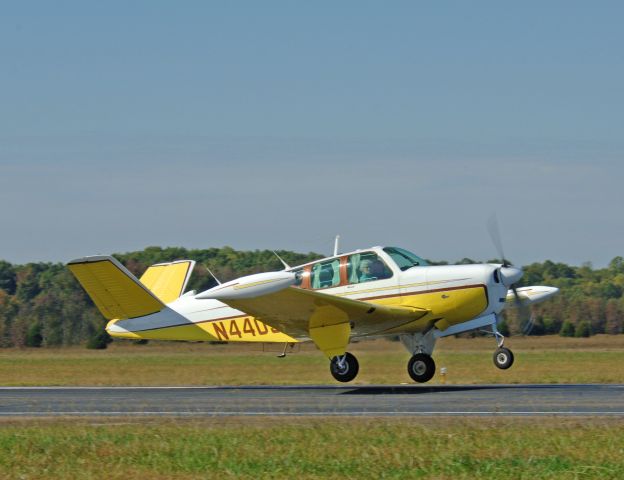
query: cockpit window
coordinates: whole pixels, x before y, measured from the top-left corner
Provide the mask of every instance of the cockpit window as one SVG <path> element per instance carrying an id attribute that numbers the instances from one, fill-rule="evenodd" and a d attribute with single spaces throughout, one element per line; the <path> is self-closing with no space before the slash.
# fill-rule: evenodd
<path id="1" fill-rule="evenodd" d="M 387 247 L 383 249 L 394 261 L 400 269 L 400 270 L 404 271 L 415 266 L 425 266 L 429 264 L 425 260 L 410 252 L 406 250 L 396 247 Z"/>
<path id="2" fill-rule="evenodd" d="M 376 253 L 372 252 L 365 252 L 356 254 L 349 256 L 347 264 L 347 271 L 348 283 L 354 284 L 389 278 L 392 276 L 392 272 Z"/>

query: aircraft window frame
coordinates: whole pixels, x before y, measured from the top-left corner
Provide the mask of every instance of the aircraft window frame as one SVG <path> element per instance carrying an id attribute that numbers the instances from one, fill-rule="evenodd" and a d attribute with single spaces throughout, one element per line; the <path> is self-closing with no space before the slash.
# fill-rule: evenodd
<path id="1" fill-rule="evenodd" d="M 386 255 L 390 258 L 401 271 L 405 271 L 416 266 L 429 266 L 428 262 L 420 257 L 404 249 L 397 247 L 386 247 L 382 249 Z M 400 262 L 396 259 L 400 259 Z"/>
<path id="2" fill-rule="evenodd" d="M 300 288 L 305 289 L 311 289 L 311 279 L 310 281 L 312 265 L 307 265 L 303 267 L 303 273 L 302 284 L 301 282 Z"/>
<path id="3" fill-rule="evenodd" d="M 346 267 L 347 283 L 351 285 L 359 284 L 388 279 L 393 277 L 394 273 L 392 269 L 377 252 L 371 251 L 365 251 L 352 254 L 347 256 L 346 261 Z M 366 273 L 362 271 L 363 262 L 370 262 L 370 270 L 368 270 L 370 277 L 367 278 Z"/>
<path id="4" fill-rule="evenodd" d="M 342 278 L 341 267 L 342 263 L 341 258 L 337 257 L 331 259 L 320 261 L 311 265 L 309 277 L 309 289 L 318 290 L 337 287 L 342 285 Z M 325 278 L 321 279 L 321 274 Z M 326 277 L 329 273 L 330 278 Z"/>

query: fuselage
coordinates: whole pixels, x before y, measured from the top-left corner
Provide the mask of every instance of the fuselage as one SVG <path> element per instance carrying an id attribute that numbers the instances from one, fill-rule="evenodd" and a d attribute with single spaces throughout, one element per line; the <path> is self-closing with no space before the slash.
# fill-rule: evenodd
<path id="1" fill-rule="evenodd" d="M 441 330 L 478 317 L 499 312 L 504 308 L 508 290 L 499 273 L 501 265 L 487 264 L 430 266 L 416 256 L 412 266 L 400 257 L 401 249 L 374 247 L 327 258 L 289 269 L 298 275 L 295 288 L 311 289 L 326 294 L 379 304 L 428 309 L 427 315 L 412 322 L 401 325 L 382 334 L 391 335 L 424 331 L 434 326 Z M 135 319 L 111 320 L 106 329 L 113 336 L 127 338 L 203 341 L 289 342 L 307 341 L 307 336 L 290 336 L 270 326 L 270 319 L 265 323 L 261 320 L 214 299 L 199 299 L 195 292 L 189 292 L 170 303 L 160 312 Z M 352 338 L 371 333 L 358 331 L 357 325 L 351 332 Z"/>

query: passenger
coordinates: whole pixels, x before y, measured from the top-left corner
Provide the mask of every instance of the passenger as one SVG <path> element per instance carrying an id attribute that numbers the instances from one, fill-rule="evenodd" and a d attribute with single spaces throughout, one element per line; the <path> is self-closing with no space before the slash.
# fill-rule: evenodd
<path id="1" fill-rule="evenodd" d="M 373 261 L 365 259 L 361 261 L 359 268 L 360 271 L 359 282 L 365 282 L 378 279 L 372 273 L 371 269 Z"/>
<path id="2" fill-rule="evenodd" d="M 376 260 L 372 262 L 372 263 L 370 271 L 371 271 L 371 275 L 376 279 L 383 279 L 388 278 L 388 273 L 387 275 L 386 270 L 383 263 L 379 260 Z"/>

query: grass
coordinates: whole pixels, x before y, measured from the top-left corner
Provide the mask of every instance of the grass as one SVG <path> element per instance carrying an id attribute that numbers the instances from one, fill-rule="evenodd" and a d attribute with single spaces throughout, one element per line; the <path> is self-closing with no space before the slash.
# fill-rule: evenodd
<path id="1" fill-rule="evenodd" d="M 86 479 L 327 479 L 558 479 L 624 479 L 624 418 L 571 418 L 458 418 L 454 417 L 416 418 L 262 418 L 188 418 L 0 419 L 0 479 L 33 480 L 55 478 Z M 282 359 L 260 351 L 259 346 L 167 343 L 139 346 L 118 342 L 105 351 L 91 351 L 81 348 L 17 350 L 0 350 L 0 383 L 7 385 L 162 385 L 335 383 L 328 372 L 327 361 L 311 346 L 303 346 L 301 352 Z M 516 355 L 516 363 L 509 371 L 499 371 L 490 363 L 494 347 L 492 339 L 442 339 L 434 356 L 439 367 L 447 367 L 446 383 L 566 383 L 591 382 L 624 383 L 624 335 L 573 339 L 555 337 L 513 338 L 508 342 Z M 350 350 L 360 358 L 361 372 L 356 383 L 392 384 L 410 381 L 404 369 L 409 356 L 398 342 L 370 341 L 354 344 Z M 441 383 L 440 375 L 431 382 Z"/>
<path id="2" fill-rule="evenodd" d="M 0 478 L 40 479 L 49 478 L 94 479 L 164 479 L 219 478 L 254 479 L 258 478 L 341 479 L 369 478 L 392 479 L 418 478 L 457 479 L 479 478 L 484 479 L 624 479 L 624 420 L 620 419 L 471 419 L 438 418 L 434 419 L 267 419 L 175 420 L 150 420 L 134 421 L 118 419 L 116 424 L 101 424 L 99 420 L 7 421 L 0 423 Z"/>
<path id="3" fill-rule="evenodd" d="M 183 343 L 152 343 L 141 346 L 116 341 L 106 350 L 100 351 L 81 348 L 49 349 L 0 349 L 0 385 L 11 386 L 56 385 L 206 385 L 319 384 L 336 383 L 329 373 L 327 360 L 310 344 L 303 345 L 300 352 L 279 360 L 274 353 L 263 352 L 261 345 L 241 344 L 218 345 Z M 507 345 L 515 352 L 516 362 L 511 369 L 502 372 L 492 365 L 494 341 L 486 338 L 466 339 L 445 338 L 439 341 L 434 356 L 439 370 L 431 383 L 466 384 L 505 383 L 624 383 L 624 335 L 612 336 L 601 335 L 585 339 L 575 339 L 555 337 L 519 337 L 508 340 Z M 405 371 L 409 355 L 400 343 L 384 340 L 357 342 L 349 348 L 360 360 L 360 373 L 354 384 L 396 384 L 411 381 Z M 442 366 L 448 371 L 443 379 L 439 374 Z"/>

